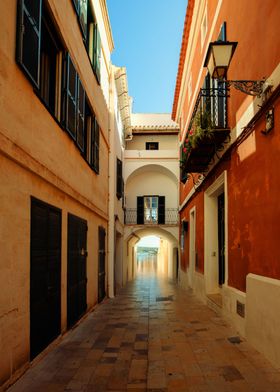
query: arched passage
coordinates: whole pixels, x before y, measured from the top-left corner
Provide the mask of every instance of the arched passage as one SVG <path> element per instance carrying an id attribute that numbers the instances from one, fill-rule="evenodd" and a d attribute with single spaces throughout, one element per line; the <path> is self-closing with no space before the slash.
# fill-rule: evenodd
<path id="1" fill-rule="evenodd" d="M 137 272 L 137 259 L 136 248 L 139 241 L 143 238 L 149 236 L 158 236 L 161 240 L 161 247 L 159 257 L 159 262 L 162 263 L 160 269 L 169 279 L 176 279 L 178 275 L 178 230 L 176 227 L 172 228 L 152 227 L 148 227 L 132 228 L 132 227 L 126 230 L 124 243 L 125 249 L 124 254 L 126 255 L 124 259 L 124 268 L 126 272 L 123 283 L 134 278 Z"/>

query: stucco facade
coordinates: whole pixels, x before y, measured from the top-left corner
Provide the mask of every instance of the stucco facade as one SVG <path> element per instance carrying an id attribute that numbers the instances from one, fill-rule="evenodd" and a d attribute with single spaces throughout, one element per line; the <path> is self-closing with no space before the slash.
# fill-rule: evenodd
<path id="1" fill-rule="evenodd" d="M 109 89 L 110 55 L 113 45 L 105 2 L 95 0 L 89 3 L 91 14 L 99 28 L 102 55 L 98 82 L 83 37 L 83 31 L 73 1 L 43 1 L 41 10 L 36 17 L 41 25 L 38 35 L 41 50 L 38 54 L 51 60 L 56 50 L 56 90 L 55 94 L 56 108 L 52 109 L 51 101 L 45 102 L 49 97 L 42 87 L 43 83 L 51 90 L 52 86 L 47 80 L 47 75 L 53 76 L 51 69 L 43 69 L 43 57 L 38 64 L 41 76 L 38 89 L 30 79 L 34 71 L 24 56 L 16 56 L 19 45 L 18 38 L 21 34 L 17 20 L 23 15 L 27 27 L 29 15 L 24 1 L 1 1 L 0 8 L 1 36 L 0 41 L 0 84 L 1 88 L 0 97 L 1 112 L 0 129 L 0 176 L 1 188 L 0 192 L 1 206 L 0 239 L 1 246 L 0 275 L 1 292 L 0 301 L 0 384 L 15 378 L 27 367 L 36 354 L 31 354 L 30 346 L 34 333 L 31 327 L 36 324 L 36 315 L 32 309 L 35 293 L 40 288 L 34 288 L 36 281 L 42 289 L 47 284 L 46 292 L 50 293 L 53 288 L 50 282 L 50 258 L 45 263 L 44 282 L 40 281 L 41 277 L 36 278 L 33 267 L 40 247 L 41 257 L 48 258 L 39 244 L 40 233 L 51 241 L 52 233 L 47 231 L 47 223 L 51 231 L 54 217 L 58 216 L 56 237 L 60 244 L 56 245 L 58 274 L 60 281 L 56 282 L 58 295 L 55 305 L 59 326 L 51 340 L 58 338 L 70 327 L 69 315 L 71 308 L 68 277 L 70 248 L 69 229 L 74 230 L 71 222 L 82 226 L 85 239 L 84 245 L 73 244 L 75 254 L 83 259 L 85 271 L 83 313 L 91 310 L 98 301 L 98 277 L 100 257 L 100 226 L 106 234 L 108 223 L 108 204 L 109 186 L 108 181 L 109 159 Z M 76 79 L 80 90 L 80 111 L 75 114 L 86 123 L 88 117 L 96 120 L 99 139 L 95 145 L 99 152 L 89 152 L 88 140 L 75 139 L 80 131 L 74 123 L 75 134 L 67 131 L 68 126 L 59 105 L 63 106 L 63 91 L 59 91 L 59 73 L 66 72 L 63 63 L 68 55 L 71 59 Z M 59 50 L 47 41 L 50 37 L 44 25 L 53 26 L 51 39 L 56 40 Z M 48 217 L 36 228 L 40 218 L 36 215 L 40 209 Z M 42 348 L 35 347 L 34 352 L 40 351 L 48 345 L 48 338 L 42 338 Z M 104 286 L 107 292 L 107 263 L 105 259 L 106 272 Z M 86 138 L 88 128 L 85 124 L 81 134 Z M 21 51 L 27 50 L 23 36 Z M 104 254 L 108 247 L 105 239 Z M 51 328 L 46 320 L 46 329 Z M 82 110 L 90 110 L 88 114 Z"/>
<path id="2" fill-rule="evenodd" d="M 212 91 L 211 105 L 215 104 L 214 97 L 216 84 L 208 78 L 204 64 L 209 43 L 220 39 L 239 42 L 227 73 L 227 80 L 260 80 L 265 76 L 264 90 L 260 97 L 247 95 L 231 87 L 224 98 L 218 98 L 226 108 L 227 126 L 222 127 L 230 135 L 211 158 L 206 169 L 202 171 L 188 170 L 188 156 L 182 166 L 180 193 L 181 237 L 181 283 L 186 286 L 190 285 L 197 294 L 212 307 L 232 320 L 238 332 L 245 336 L 275 364 L 279 365 L 278 353 L 280 349 L 277 329 L 279 309 L 277 300 L 268 300 L 270 290 L 277 290 L 280 277 L 277 233 L 279 229 L 279 207 L 278 198 L 280 178 L 277 162 L 279 151 L 279 116 L 280 48 L 278 18 L 280 12 L 279 3 L 271 1 L 250 3 L 241 1 L 233 2 L 225 0 L 211 2 L 189 1 L 186 17 L 173 109 L 173 118 L 181 124 L 181 149 L 183 150 L 187 144 L 199 96 Z M 268 116 L 272 113 L 275 124 L 269 130 Z M 265 321 L 261 332 L 259 328 L 260 313 Z M 260 23 L 265 28 L 259 29 Z"/>
<path id="3" fill-rule="evenodd" d="M 155 235 L 161 238 L 160 256 L 158 262 L 163 264 L 162 271 L 171 278 L 177 277 L 178 227 L 178 189 L 179 175 L 178 152 L 178 125 L 171 120 L 169 114 L 156 114 L 132 113 L 131 117 L 132 137 L 126 141 L 126 146 L 124 154 L 125 214 L 125 218 L 124 268 L 125 280 L 134 278 L 136 271 L 136 260 L 135 247 L 140 238 L 150 235 Z M 146 203 L 157 203 L 154 207 L 147 207 Z M 142 199 L 144 204 L 140 206 Z M 155 215 L 151 217 L 150 213 Z"/>

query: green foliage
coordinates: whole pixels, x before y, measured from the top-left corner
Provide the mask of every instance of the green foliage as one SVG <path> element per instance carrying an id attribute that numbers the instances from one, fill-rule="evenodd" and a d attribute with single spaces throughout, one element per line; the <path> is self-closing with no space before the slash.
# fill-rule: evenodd
<path id="1" fill-rule="evenodd" d="M 181 164 L 184 164 L 189 154 L 192 149 L 197 147 L 200 143 L 202 141 L 206 139 L 211 139 L 213 135 L 214 126 L 211 117 L 211 112 L 207 111 L 198 110 L 194 118 L 192 124 L 192 128 L 188 132 L 184 143 L 182 149 L 182 157 Z"/>

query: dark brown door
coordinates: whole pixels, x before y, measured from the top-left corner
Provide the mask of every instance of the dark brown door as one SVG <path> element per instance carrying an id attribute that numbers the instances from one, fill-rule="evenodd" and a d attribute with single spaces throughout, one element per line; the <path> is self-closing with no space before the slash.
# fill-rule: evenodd
<path id="1" fill-rule="evenodd" d="M 68 214 L 68 251 L 67 274 L 67 322 L 68 328 L 72 327 L 80 318 L 85 312 L 87 308 L 86 292 L 87 286 L 87 272 L 86 268 L 87 258 L 87 222 L 80 218 L 71 214 Z"/>
<path id="2" fill-rule="evenodd" d="M 30 280 L 30 358 L 32 359 L 38 355 L 52 341 L 60 334 L 61 330 L 61 211 L 54 207 L 33 198 L 31 200 L 31 257 Z"/>
<path id="3" fill-rule="evenodd" d="M 102 301 L 106 294 L 106 286 L 105 281 L 106 283 L 105 266 L 105 242 L 106 232 L 104 228 L 100 226 L 99 227 L 99 255 L 98 276 L 98 302 Z"/>
<path id="4" fill-rule="evenodd" d="M 222 193 L 218 198 L 218 238 L 219 260 L 219 285 L 220 285 L 224 284 L 225 280 L 225 202 L 224 193 Z"/>

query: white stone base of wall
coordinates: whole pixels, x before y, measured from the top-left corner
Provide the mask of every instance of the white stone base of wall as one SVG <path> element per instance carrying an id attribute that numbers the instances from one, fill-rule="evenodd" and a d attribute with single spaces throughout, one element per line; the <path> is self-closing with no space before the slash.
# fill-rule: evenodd
<path id="1" fill-rule="evenodd" d="M 265 277 L 253 274 L 247 274 L 247 296 L 246 305 L 247 309 L 246 324 L 246 338 L 256 349 L 264 354 L 272 363 L 275 367 L 280 367 L 280 281 L 278 280 Z"/>

